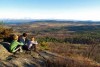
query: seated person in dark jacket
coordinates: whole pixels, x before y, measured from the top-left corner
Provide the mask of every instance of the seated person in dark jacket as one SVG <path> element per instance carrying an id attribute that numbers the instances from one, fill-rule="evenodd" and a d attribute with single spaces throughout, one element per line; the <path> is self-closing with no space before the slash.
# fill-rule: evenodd
<path id="1" fill-rule="evenodd" d="M 20 42 L 24 44 L 23 47 L 25 49 L 28 47 L 26 46 L 28 42 L 27 33 L 22 33 L 24 34 L 20 36 L 18 40 Z"/>

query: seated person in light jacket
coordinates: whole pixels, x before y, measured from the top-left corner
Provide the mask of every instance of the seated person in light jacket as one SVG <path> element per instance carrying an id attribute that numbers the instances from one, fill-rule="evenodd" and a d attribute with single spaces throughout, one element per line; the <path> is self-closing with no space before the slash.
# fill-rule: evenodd
<path id="1" fill-rule="evenodd" d="M 28 43 L 28 50 L 34 49 L 35 52 L 37 49 L 37 44 L 38 44 L 34 37 L 32 37 L 30 41 Z"/>
<path id="2" fill-rule="evenodd" d="M 17 41 L 18 40 L 18 36 L 16 35 L 14 35 L 13 38 L 13 40 L 10 45 L 10 51 L 14 53 L 15 52 L 19 50 L 20 50 L 21 53 L 22 51 L 22 45 L 24 45 L 24 44 Z"/>

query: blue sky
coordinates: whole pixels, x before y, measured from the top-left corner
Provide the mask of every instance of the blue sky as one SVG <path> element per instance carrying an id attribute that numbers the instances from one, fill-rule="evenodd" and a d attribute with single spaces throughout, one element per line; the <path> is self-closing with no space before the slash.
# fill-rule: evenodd
<path id="1" fill-rule="evenodd" d="M 0 0 L 0 18 L 18 19 L 59 19 L 74 20 L 100 20 L 100 0 Z"/>

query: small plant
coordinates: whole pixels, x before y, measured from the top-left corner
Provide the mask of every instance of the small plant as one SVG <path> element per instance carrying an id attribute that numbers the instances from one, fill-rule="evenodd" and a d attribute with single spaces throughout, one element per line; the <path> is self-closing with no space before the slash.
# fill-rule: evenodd
<path id="1" fill-rule="evenodd" d="M 44 50 L 48 50 L 48 43 L 47 42 L 43 42 L 41 43 L 40 44 L 40 49 Z"/>

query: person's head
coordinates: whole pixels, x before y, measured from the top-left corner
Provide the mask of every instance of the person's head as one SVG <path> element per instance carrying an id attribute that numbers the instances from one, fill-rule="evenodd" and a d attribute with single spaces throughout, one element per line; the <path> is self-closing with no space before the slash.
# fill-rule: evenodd
<path id="1" fill-rule="evenodd" d="M 27 33 L 23 33 L 23 36 L 26 37 L 27 37 Z"/>
<path id="2" fill-rule="evenodd" d="M 13 35 L 13 39 L 16 40 L 18 40 L 18 35 Z"/>
<path id="3" fill-rule="evenodd" d="M 31 41 L 34 41 L 35 40 L 33 36 L 31 39 Z"/>

